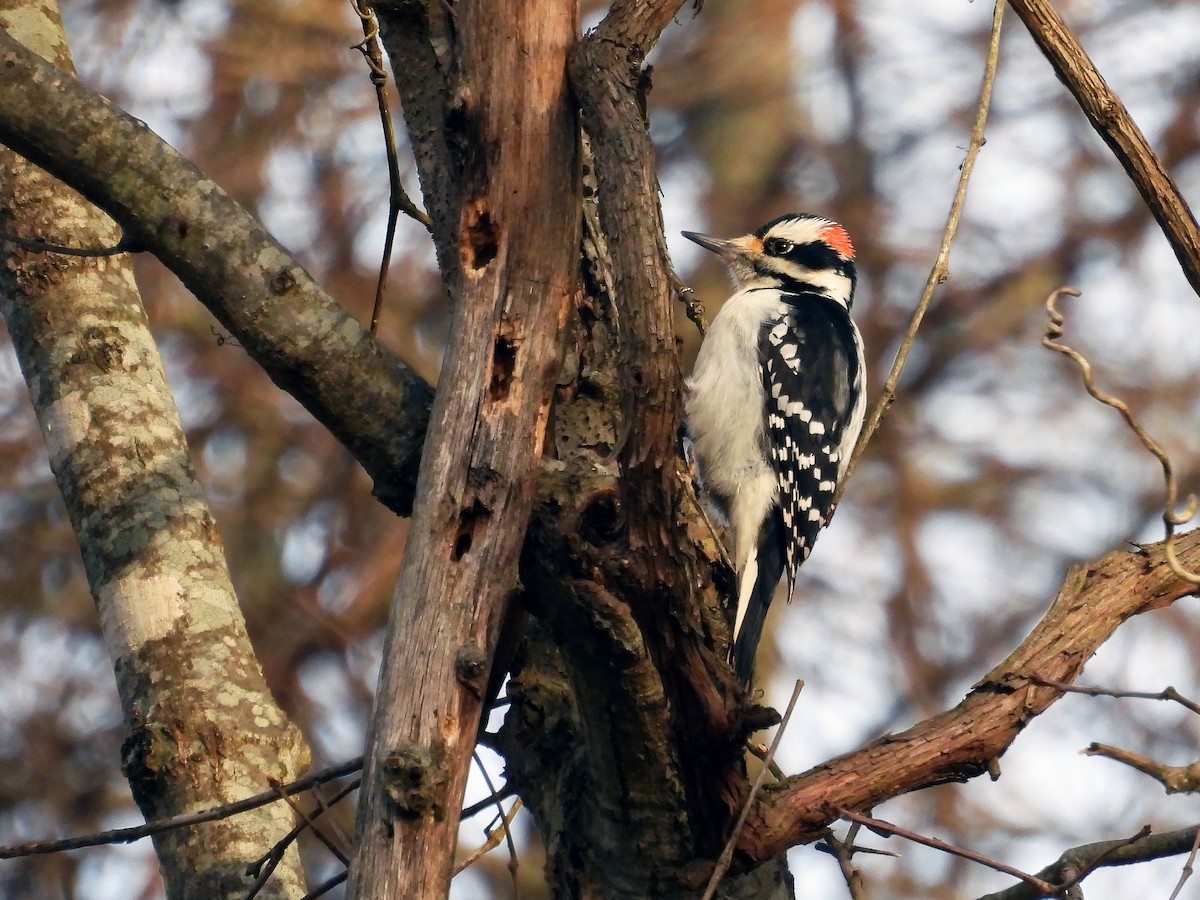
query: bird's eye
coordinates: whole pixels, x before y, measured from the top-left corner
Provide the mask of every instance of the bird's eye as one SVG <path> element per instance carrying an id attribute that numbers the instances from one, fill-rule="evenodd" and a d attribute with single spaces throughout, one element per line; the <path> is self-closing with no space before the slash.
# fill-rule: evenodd
<path id="1" fill-rule="evenodd" d="M 794 243 L 788 240 L 781 238 L 770 238 L 764 244 L 764 252 L 769 255 L 774 256 L 784 256 L 791 252 L 794 248 Z"/>

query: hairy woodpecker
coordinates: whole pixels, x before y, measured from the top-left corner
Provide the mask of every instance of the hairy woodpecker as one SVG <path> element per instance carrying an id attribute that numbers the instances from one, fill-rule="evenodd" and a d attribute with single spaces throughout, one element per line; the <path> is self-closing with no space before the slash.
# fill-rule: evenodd
<path id="1" fill-rule="evenodd" d="M 769 604 L 781 577 L 786 574 L 789 600 L 798 570 L 831 515 L 835 491 L 862 427 L 864 409 L 864 358 L 861 337 L 850 315 L 856 281 L 853 244 L 844 228 L 830 219 L 795 212 L 775 218 L 751 234 L 728 241 L 685 231 L 683 236 L 720 255 L 737 288 L 712 321 L 687 384 L 686 416 L 700 478 L 709 500 L 731 525 L 739 584 L 732 663 L 739 680 L 748 687 Z"/>

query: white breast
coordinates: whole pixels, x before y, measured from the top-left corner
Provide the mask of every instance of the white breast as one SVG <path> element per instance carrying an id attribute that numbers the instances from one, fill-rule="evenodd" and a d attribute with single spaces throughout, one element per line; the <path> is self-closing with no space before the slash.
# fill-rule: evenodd
<path id="1" fill-rule="evenodd" d="M 763 413 L 765 397 L 758 357 L 759 327 L 764 320 L 787 309 L 775 290 L 741 290 L 729 299 L 712 322 L 696 360 L 692 376 L 686 382 L 687 396 L 684 407 L 694 442 L 694 450 L 705 488 L 727 506 L 735 540 L 735 564 L 741 569 L 752 548 L 748 543 L 775 501 L 776 478 L 763 449 L 765 444 Z"/>

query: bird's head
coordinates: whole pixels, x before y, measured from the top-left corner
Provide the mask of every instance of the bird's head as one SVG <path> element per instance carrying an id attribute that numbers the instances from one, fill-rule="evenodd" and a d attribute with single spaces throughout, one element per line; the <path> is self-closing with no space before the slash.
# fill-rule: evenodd
<path id="1" fill-rule="evenodd" d="M 853 245 L 845 228 L 829 219 L 804 213 L 789 213 L 768 222 L 752 234 L 726 240 L 692 232 L 682 232 L 686 238 L 718 254 L 728 269 L 736 287 L 740 289 L 775 288 L 794 294 L 820 294 L 838 302 L 848 309 L 851 305 L 856 281 Z"/>

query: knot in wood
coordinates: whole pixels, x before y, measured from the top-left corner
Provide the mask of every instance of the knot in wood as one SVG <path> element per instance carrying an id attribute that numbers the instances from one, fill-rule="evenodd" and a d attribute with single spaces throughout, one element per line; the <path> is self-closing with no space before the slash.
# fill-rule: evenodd
<path id="1" fill-rule="evenodd" d="M 384 792 L 394 812 L 400 817 L 411 818 L 430 816 L 439 821 L 443 818 L 445 810 L 444 799 L 446 776 L 440 764 L 443 754 L 412 744 L 404 744 L 387 755 L 383 762 L 382 783 Z"/>
<path id="2" fill-rule="evenodd" d="M 461 683 L 478 698 L 483 698 L 488 672 L 488 665 L 487 656 L 481 648 L 473 645 L 464 645 L 458 651 L 455 662 L 455 673 L 457 680 Z"/>

